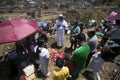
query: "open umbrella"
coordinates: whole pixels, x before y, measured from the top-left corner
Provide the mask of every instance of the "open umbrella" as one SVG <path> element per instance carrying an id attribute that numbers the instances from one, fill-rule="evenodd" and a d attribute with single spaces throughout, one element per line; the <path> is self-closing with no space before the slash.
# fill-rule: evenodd
<path id="1" fill-rule="evenodd" d="M 47 22 L 41 22 L 40 25 L 42 27 L 47 27 Z"/>
<path id="2" fill-rule="evenodd" d="M 109 14 L 108 19 L 110 20 L 114 20 L 115 16 L 119 13 L 117 13 L 114 11 L 113 11 Z"/>
<path id="3" fill-rule="evenodd" d="M 0 45 L 2 43 L 15 42 L 20 40 L 24 38 L 37 31 L 38 27 L 38 25 L 35 21 L 24 19 L 10 19 L 12 20 L 8 20 L 0 24 Z"/>

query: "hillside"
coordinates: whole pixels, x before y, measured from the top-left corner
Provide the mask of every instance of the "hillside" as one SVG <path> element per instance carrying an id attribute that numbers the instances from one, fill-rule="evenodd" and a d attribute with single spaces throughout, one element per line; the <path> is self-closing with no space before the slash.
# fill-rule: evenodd
<path id="1" fill-rule="evenodd" d="M 107 19 L 111 11 L 114 11 L 118 13 L 119 14 L 115 17 L 118 18 L 120 18 L 120 0 L 31 0 L 37 2 L 35 4 L 31 4 L 27 1 L 29 0 L 0 0 L 0 16 L 1 16 L 6 20 L 10 18 L 22 18 L 31 17 L 31 15 L 36 18 L 37 21 L 41 21 L 52 20 L 52 21 L 56 20 L 56 19 L 60 13 L 63 13 L 65 17 L 65 19 L 69 22 L 73 21 L 75 19 L 79 21 L 80 22 L 87 22 L 92 19 L 94 19 L 99 22 L 102 19 Z M 114 72 L 117 70 L 119 71 L 120 69 L 119 65 L 112 61 L 105 61 L 103 66 L 104 68 L 100 75 L 101 75 L 102 80 L 113 80 L 113 78 L 115 74 Z M 3 71 L 7 71 L 9 72 L 9 68 L 7 64 L 6 66 L 5 63 L 1 61 L 0 64 L 0 71 L 1 69 L 0 76 L 0 80 L 8 80 L 6 76 L 10 73 L 6 73 Z M 5 44 L 4 45 L 0 45 L 0 60 L 4 54 L 4 52 L 8 51 L 6 47 L 9 45 Z M 49 35 L 49 43 L 48 41 L 49 46 L 48 47 L 54 46 L 55 47 L 53 44 L 56 42 L 55 35 Z M 89 76 L 87 71 L 83 73 L 78 80 L 90 80 Z M 65 48 L 59 49 L 62 51 L 63 51 L 69 47 L 70 45 L 69 39 L 69 35 L 68 34 L 66 40 L 67 40 Z M 53 70 L 53 66 L 51 63 L 50 67 L 51 73 Z M 52 80 L 52 75 L 46 79 L 47 80 Z M 120 56 L 116 57 L 117 58 L 115 59 L 120 61 Z M 26 15 L 29 13 L 30 13 L 30 15 Z M 41 80 L 40 78 L 39 80 Z"/>
<path id="2" fill-rule="evenodd" d="M 120 0 L 58 0 L 60 1 L 56 0 L 20 0 L 22 1 L 16 0 L 1 0 L 0 7 L 0 13 L 3 14 L 8 13 L 6 12 L 18 13 L 16 12 L 21 13 L 25 13 L 32 12 L 35 16 L 35 14 L 39 16 L 39 17 L 42 16 L 46 15 L 45 11 L 48 11 L 50 13 L 54 13 L 59 14 L 60 11 L 62 11 L 66 12 L 66 16 L 71 18 L 68 19 L 73 19 L 73 16 L 78 19 L 79 17 L 79 20 L 84 20 L 80 18 L 84 18 L 83 16 L 87 15 L 86 14 L 89 16 L 85 17 L 85 18 L 89 18 L 100 19 L 107 18 L 108 14 L 112 11 L 116 11 L 119 15 L 120 13 L 120 9 L 119 11 L 120 4 Z M 69 13 L 70 15 L 67 14 Z M 43 14 L 45 15 L 40 15 Z"/>

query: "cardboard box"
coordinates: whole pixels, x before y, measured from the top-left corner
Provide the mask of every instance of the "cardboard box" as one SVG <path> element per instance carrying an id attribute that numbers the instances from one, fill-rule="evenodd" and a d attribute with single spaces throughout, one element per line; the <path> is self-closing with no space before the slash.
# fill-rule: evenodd
<path id="1" fill-rule="evenodd" d="M 32 64 L 30 65 L 29 65 L 23 69 L 24 72 L 26 76 L 29 76 L 35 72 L 35 69 L 33 64 Z"/>

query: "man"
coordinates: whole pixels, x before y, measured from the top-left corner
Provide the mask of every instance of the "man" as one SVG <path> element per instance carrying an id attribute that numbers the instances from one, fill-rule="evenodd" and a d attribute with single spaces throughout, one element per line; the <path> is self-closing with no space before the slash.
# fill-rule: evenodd
<path id="1" fill-rule="evenodd" d="M 93 54 L 96 52 L 98 45 L 98 39 L 96 35 L 95 36 L 95 31 L 93 30 L 89 31 L 88 30 L 88 35 L 89 39 L 88 37 L 87 42 L 90 48 L 90 53 L 87 59 L 86 66 L 87 67 Z"/>
<path id="2" fill-rule="evenodd" d="M 66 21 L 65 19 L 64 21 L 64 18 L 62 14 L 61 15 L 60 13 L 59 18 L 60 19 L 56 20 L 55 26 L 57 33 L 57 46 L 60 47 L 64 46 L 65 42 L 65 30 L 67 26 L 68 28 L 68 25 Z"/>
<path id="3" fill-rule="evenodd" d="M 85 35 L 82 33 L 80 34 L 79 34 L 77 38 L 78 38 L 78 44 L 81 45 L 78 49 L 75 50 L 73 56 L 72 54 L 71 61 L 73 62 L 74 66 L 72 73 L 72 80 L 76 80 L 78 76 L 80 71 L 85 68 L 86 61 L 88 56 L 90 52 L 90 49 L 86 41 Z"/>

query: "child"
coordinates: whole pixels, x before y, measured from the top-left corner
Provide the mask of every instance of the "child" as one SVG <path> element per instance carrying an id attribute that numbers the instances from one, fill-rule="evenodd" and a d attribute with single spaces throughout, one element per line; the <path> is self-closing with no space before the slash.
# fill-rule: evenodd
<path id="1" fill-rule="evenodd" d="M 64 60 L 61 58 L 57 58 L 56 63 L 56 67 L 54 71 L 53 72 L 53 80 L 66 80 L 70 75 L 69 76 L 69 71 L 68 67 L 65 67 L 64 64 Z"/>
<path id="2" fill-rule="evenodd" d="M 66 53 L 62 55 L 62 59 L 64 60 L 64 65 L 68 67 L 69 69 L 70 75 L 72 75 L 73 66 L 74 68 L 72 61 L 71 63 L 71 58 L 72 54 L 68 53 Z"/>
<path id="3" fill-rule="evenodd" d="M 91 68 L 93 73 L 93 77 L 96 77 L 98 79 L 96 80 L 101 80 L 100 77 L 99 72 L 104 69 L 103 68 L 102 66 L 103 64 L 103 59 L 101 57 L 101 51 L 99 51 L 93 55 L 93 59 L 91 63 L 90 64 L 90 68 Z"/>
<path id="4" fill-rule="evenodd" d="M 38 63 L 42 74 L 46 77 L 48 77 L 50 74 L 50 72 L 48 72 L 49 60 L 49 55 L 50 57 L 48 49 L 44 47 L 44 41 L 40 40 L 38 40 L 37 44 L 38 42 L 37 47 L 36 45 L 34 49 L 35 53 L 37 53 L 39 55 L 39 59 Z"/>

